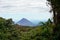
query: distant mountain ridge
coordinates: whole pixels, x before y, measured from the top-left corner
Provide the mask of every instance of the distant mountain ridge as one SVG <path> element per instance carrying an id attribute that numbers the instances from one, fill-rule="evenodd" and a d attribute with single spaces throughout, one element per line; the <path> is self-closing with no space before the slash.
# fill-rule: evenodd
<path id="1" fill-rule="evenodd" d="M 34 24 L 30 21 L 24 18 L 17 22 L 18 25 L 25 26 L 35 26 L 35 24 Z"/>

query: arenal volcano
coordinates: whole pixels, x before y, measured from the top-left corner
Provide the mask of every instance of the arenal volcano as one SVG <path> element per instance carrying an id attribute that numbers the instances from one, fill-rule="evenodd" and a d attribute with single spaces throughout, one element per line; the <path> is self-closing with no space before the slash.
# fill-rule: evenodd
<path id="1" fill-rule="evenodd" d="M 32 22 L 24 18 L 17 22 L 18 25 L 25 26 L 35 26 Z"/>

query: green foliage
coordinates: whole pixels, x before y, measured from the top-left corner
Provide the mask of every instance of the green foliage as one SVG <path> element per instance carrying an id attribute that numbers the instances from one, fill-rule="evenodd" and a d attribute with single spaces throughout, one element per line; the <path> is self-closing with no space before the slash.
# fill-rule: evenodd
<path id="1" fill-rule="evenodd" d="M 26 32 L 22 32 L 22 35 L 21 33 L 22 37 L 21 39 L 24 40 L 53 40 L 53 31 L 54 25 L 50 23 L 50 20 L 48 20 L 48 22 L 43 23 L 43 25 L 42 26 L 38 26 L 33 29 L 29 30 L 31 31 Z M 45 25 L 44 26 L 44 24 L 45 24 Z"/>
<path id="2" fill-rule="evenodd" d="M 13 22 L 12 19 L 7 19 L 7 20 L 3 18 L 0 18 L 0 40 L 53 40 L 54 35 L 53 37 L 53 31 L 54 25 L 50 23 L 52 22 L 49 20 L 46 22 L 42 24 L 44 25 L 33 27 L 23 27 L 16 24 L 16 26 Z"/>
<path id="3" fill-rule="evenodd" d="M 19 36 L 19 32 L 17 32 L 16 28 L 14 26 L 12 19 L 10 19 L 6 20 L 6 19 L 0 17 L 0 40 L 15 40 L 20 39 Z"/>
<path id="4" fill-rule="evenodd" d="M 48 5 L 49 3 L 51 7 L 51 11 L 53 11 L 53 15 L 54 23 L 56 26 L 54 29 L 54 36 L 55 34 L 54 40 L 60 40 L 60 0 L 46 0 L 48 1 Z"/>

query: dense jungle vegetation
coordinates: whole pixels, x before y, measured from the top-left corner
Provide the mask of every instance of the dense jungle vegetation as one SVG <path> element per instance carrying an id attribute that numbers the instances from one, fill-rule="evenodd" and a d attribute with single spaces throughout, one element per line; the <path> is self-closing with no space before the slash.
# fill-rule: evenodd
<path id="1" fill-rule="evenodd" d="M 52 40 L 57 36 L 52 35 L 54 34 L 53 30 L 55 27 L 51 22 L 49 19 L 48 21 L 44 23 L 42 22 L 43 25 L 38 26 L 34 27 L 23 27 L 16 24 L 15 25 L 13 21 L 11 20 L 13 19 L 5 19 L 1 17 L 0 18 L 0 40 Z"/>

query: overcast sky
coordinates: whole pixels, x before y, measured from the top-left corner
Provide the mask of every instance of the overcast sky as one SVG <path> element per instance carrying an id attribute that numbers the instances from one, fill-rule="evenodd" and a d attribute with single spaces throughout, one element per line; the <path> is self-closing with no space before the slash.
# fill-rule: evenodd
<path id="1" fill-rule="evenodd" d="M 0 17 L 9 18 L 11 18 L 15 21 L 17 21 L 23 18 L 25 18 L 32 21 L 33 20 L 38 20 L 43 21 L 41 20 L 46 20 L 51 17 L 51 16 L 49 12 L 49 8 L 50 7 L 46 6 L 46 0 L 0 0 Z"/>

